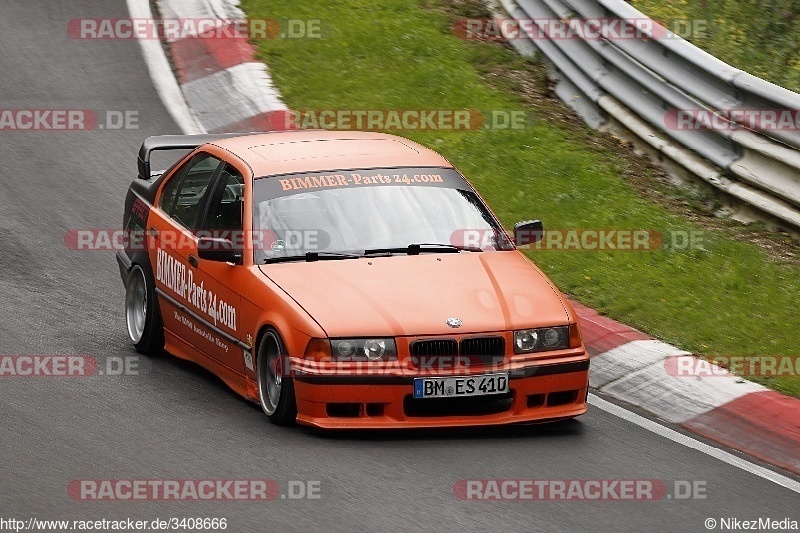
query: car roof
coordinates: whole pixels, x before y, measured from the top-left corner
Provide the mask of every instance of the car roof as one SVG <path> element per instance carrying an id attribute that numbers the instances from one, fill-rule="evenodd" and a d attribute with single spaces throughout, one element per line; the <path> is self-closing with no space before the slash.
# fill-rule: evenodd
<path id="1" fill-rule="evenodd" d="M 246 134 L 240 137 L 225 138 L 211 143 L 236 155 L 251 167 L 255 177 L 292 173 L 363 168 L 419 167 L 453 167 L 443 156 L 419 144 L 404 138 L 388 134 L 353 131 L 295 130 L 255 134 Z"/>

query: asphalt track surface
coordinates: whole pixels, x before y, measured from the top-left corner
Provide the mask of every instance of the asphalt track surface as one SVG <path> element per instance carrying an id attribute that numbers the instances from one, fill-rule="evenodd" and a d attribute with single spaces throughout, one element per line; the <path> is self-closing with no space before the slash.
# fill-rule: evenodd
<path id="1" fill-rule="evenodd" d="M 54 109 L 131 110 L 138 113 L 139 129 L 78 131 L 0 131 L 0 355 L 77 354 L 95 357 L 102 368 L 116 357 L 138 363 L 138 375 L 78 377 L 0 377 L 0 518 L 102 519 L 194 517 L 227 518 L 229 531 L 315 530 L 678 531 L 703 531 L 706 517 L 800 519 L 798 493 L 658 435 L 595 407 L 579 420 L 545 426 L 458 431 L 323 434 L 302 428 L 281 428 L 270 424 L 257 407 L 240 399 L 209 373 L 171 357 L 139 358 L 127 341 L 123 318 L 123 291 L 112 251 L 72 251 L 64 244 L 65 233 L 78 228 L 119 228 L 124 194 L 135 173 L 136 149 L 147 135 L 179 133 L 154 89 L 136 41 L 75 41 L 66 34 L 68 20 L 78 17 L 127 17 L 124 0 L 4 0 L 0 5 L 0 109 Z M 640 479 L 701 481 L 706 486 L 706 499 L 643 501 L 462 501 L 453 494 L 458 479 Z M 321 499 L 256 501 L 73 501 L 66 492 L 69 481 L 79 479 L 269 479 L 277 481 L 285 495 L 289 481 L 319 481 Z"/>

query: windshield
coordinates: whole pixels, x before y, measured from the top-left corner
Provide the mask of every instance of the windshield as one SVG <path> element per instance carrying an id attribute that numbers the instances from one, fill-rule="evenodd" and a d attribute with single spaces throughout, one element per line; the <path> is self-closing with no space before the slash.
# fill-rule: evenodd
<path id="1" fill-rule="evenodd" d="M 256 262 L 275 261 L 287 258 L 305 258 L 307 254 L 348 257 L 363 255 L 371 250 L 400 253 L 412 245 L 443 245 L 457 249 L 504 250 L 513 248 L 499 224 L 462 176 L 452 169 L 437 168 L 431 169 L 402 168 L 338 171 L 334 173 L 275 176 L 257 179 L 254 188 L 254 229 L 260 237 L 260 245 L 255 247 Z"/>

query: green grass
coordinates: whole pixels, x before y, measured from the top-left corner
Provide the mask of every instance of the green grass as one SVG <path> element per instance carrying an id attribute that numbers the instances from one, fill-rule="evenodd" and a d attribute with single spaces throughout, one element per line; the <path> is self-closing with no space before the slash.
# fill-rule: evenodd
<path id="1" fill-rule="evenodd" d="M 633 0 L 631 4 L 646 15 L 661 22 L 669 29 L 676 29 L 678 33 L 697 46 L 733 66 L 796 92 L 800 92 L 800 0 L 706 0 L 702 2 L 688 2 L 684 0 Z"/>
<path id="2" fill-rule="evenodd" d="M 770 261 L 758 247 L 743 241 L 732 229 L 707 229 L 649 199 L 623 176 L 648 172 L 642 160 L 604 136 L 603 142 L 548 96 L 523 102 L 517 91 L 521 82 L 498 77 L 489 84 L 492 73 L 522 73 L 544 87 L 544 70 L 500 45 L 462 41 L 451 33 L 451 17 L 439 1 L 398 0 L 344 1 L 333 4 L 321 1 L 245 0 L 241 4 L 251 18 L 321 19 L 325 39 L 275 40 L 257 42 L 260 56 L 270 67 L 275 82 L 290 107 L 300 109 L 438 109 L 525 110 L 535 116 L 526 128 L 517 130 L 437 131 L 396 131 L 444 154 L 470 179 L 507 227 L 520 220 L 540 217 L 548 228 L 644 228 L 662 231 L 704 231 L 702 249 L 646 252 L 532 251 L 531 256 L 564 291 L 605 314 L 694 353 L 732 355 L 800 355 L 800 267 Z M 770 387 L 800 396 L 800 379 L 769 379 Z"/>

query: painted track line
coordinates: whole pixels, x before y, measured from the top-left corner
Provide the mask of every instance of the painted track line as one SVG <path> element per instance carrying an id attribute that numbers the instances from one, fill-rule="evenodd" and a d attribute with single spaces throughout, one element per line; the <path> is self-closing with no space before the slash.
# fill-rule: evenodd
<path id="1" fill-rule="evenodd" d="M 800 482 L 785 476 L 762 466 L 755 464 L 735 455 L 697 440 L 660 424 L 590 393 L 588 403 L 593 406 L 672 441 L 715 458 L 723 462 L 770 481 L 800 494 Z"/>

